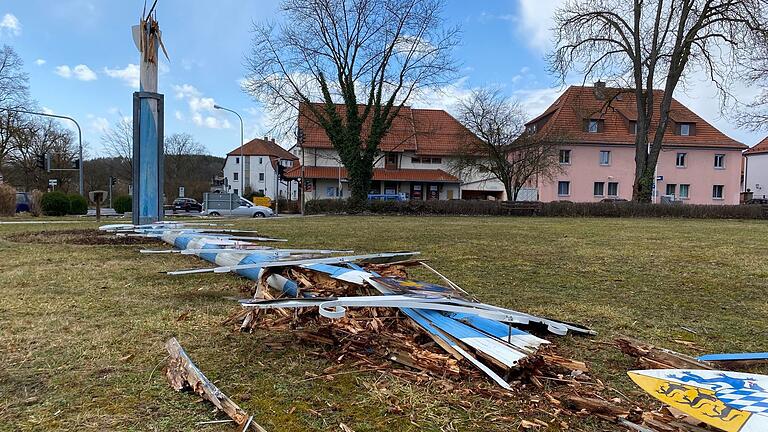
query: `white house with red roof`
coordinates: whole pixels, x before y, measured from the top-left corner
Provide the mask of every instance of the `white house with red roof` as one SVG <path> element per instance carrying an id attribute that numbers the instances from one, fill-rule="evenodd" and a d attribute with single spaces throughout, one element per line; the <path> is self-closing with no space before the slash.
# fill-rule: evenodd
<path id="1" fill-rule="evenodd" d="M 380 156 L 375 164 L 370 194 L 400 195 L 412 200 L 489 199 L 504 199 L 505 192 L 502 184 L 494 178 L 464 178 L 454 172 L 452 165 L 459 146 L 467 131 L 459 122 L 445 111 L 429 109 L 420 109 L 404 106 L 380 144 Z M 291 150 L 304 165 L 303 169 L 298 165 L 287 171 L 285 176 L 299 180 L 303 171 L 306 199 L 348 198 L 351 194 L 347 184 L 347 172 L 323 128 L 311 119 L 310 111 L 302 104 L 297 124 L 305 136 L 303 144 L 294 146 Z M 337 105 L 338 110 L 342 109 L 344 105 Z"/>
<path id="2" fill-rule="evenodd" d="M 748 149 L 743 153 L 744 157 L 744 191 L 753 193 L 751 198 L 768 199 L 768 136 L 756 145 Z"/>
<path id="3" fill-rule="evenodd" d="M 274 139 L 263 138 L 265 139 L 254 139 L 231 151 L 227 154 L 223 170 L 227 192 L 243 195 L 244 191 L 250 190 L 253 194 L 262 194 L 272 199 L 278 197 L 293 200 L 297 199 L 298 184 L 293 181 L 286 181 L 278 178 L 278 164 L 282 164 L 287 170 L 298 162 L 298 158 L 276 143 Z"/>
<path id="4" fill-rule="evenodd" d="M 607 199 L 632 199 L 635 165 L 635 132 L 637 117 L 634 93 L 629 90 L 607 88 L 601 82 L 593 86 L 571 86 L 541 115 L 528 122 L 527 127 L 531 133 L 556 135 L 561 143 L 559 150 L 559 171 L 550 178 L 535 179 L 539 201 L 554 201 L 595 202 Z M 673 100 L 670 113 L 671 121 L 667 128 L 657 166 L 656 196 L 655 201 L 672 200 L 698 204 L 739 204 L 742 152 L 747 146 L 727 136 L 676 100 Z M 656 90 L 655 100 L 659 103 L 664 92 Z M 651 130 L 657 126 L 657 119 L 652 119 Z M 768 187 L 768 178 L 760 179 Z"/>

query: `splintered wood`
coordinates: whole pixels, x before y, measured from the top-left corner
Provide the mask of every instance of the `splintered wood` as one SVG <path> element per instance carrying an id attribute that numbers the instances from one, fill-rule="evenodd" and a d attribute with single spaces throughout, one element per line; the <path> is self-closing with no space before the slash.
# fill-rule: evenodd
<path id="1" fill-rule="evenodd" d="M 249 427 L 261 432 L 267 432 L 263 428 L 254 422 L 251 417 L 212 383 L 207 378 L 195 365 L 175 338 L 170 338 L 165 345 L 170 357 L 166 370 L 166 376 L 172 388 L 177 391 L 189 389 L 212 403 L 217 409 L 221 410 L 245 430 Z"/>

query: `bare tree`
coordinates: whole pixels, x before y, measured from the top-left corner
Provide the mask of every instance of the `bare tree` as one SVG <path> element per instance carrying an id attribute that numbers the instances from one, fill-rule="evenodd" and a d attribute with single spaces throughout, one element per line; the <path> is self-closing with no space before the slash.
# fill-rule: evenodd
<path id="1" fill-rule="evenodd" d="M 485 178 L 491 177 L 499 180 L 504 186 L 508 200 L 516 200 L 520 191 L 529 180 L 538 177 L 549 178 L 559 170 L 557 159 L 559 141 L 551 135 L 545 138 L 539 135 L 527 133 L 525 129 L 526 113 L 517 102 L 506 97 L 498 90 L 480 89 L 473 91 L 467 99 L 459 103 L 458 112 L 458 119 L 468 129 L 459 139 L 460 144 L 452 168 L 467 175 Z"/>
<path id="2" fill-rule="evenodd" d="M 456 45 L 458 29 L 443 29 L 442 2 L 438 0 L 283 0 L 284 25 L 254 25 L 252 46 L 247 62 L 249 73 L 244 89 L 263 103 L 279 118 L 285 118 L 286 110 L 299 110 L 299 114 L 323 128 L 347 169 L 353 200 L 364 200 L 367 196 L 380 143 L 402 108 L 416 91 L 444 84 L 456 69 L 449 52 Z M 343 103 L 343 108 L 338 110 L 335 103 Z"/>
<path id="3" fill-rule="evenodd" d="M 188 133 L 175 133 L 165 138 L 164 145 L 164 151 L 167 156 L 201 155 L 208 154 L 207 148 L 202 144 L 196 141 L 192 135 Z"/>
<path id="4" fill-rule="evenodd" d="M 39 155 L 45 154 L 50 155 L 52 167 L 69 167 L 72 161 L 77 158 L 77 149 L 72 131 L 61 127 L 55 120 L 49 119 L 30 118 L 18 126 L 16 132 L 16 145 L 8 157 L 8 170 L 15 184 L 22 185 L 27 190 L 38 188 L 44 189 L 49 175 L 37 166 L 37 159 Z M 66 183 L 74 181 L 74 176 L 70 174 L 58 173 L 58 177 L 62 182 L 61 186 L 66 188 Z"/>
<path id="5" fill-rule="evenodd" d="M 29 95 L 28 76 L 23 70 L 23 62 L 20 57 L 13 48 L 4 44 L 0 51 L 0 107 L 5 108 L 21 107 L 28 102 Z"/>
<path id="6" fill-rule="evenodd" d="M 743 72 L 754 50 L 765 46 L 768 14 L 768 1 L 758 0 L 571 0 L 557 11 L 555 17 L 555 50 L 549 57 L 551 68 L 564 81 L 571 71 L 581 72 L 585 79 L 604 78 L 634 94 L 637 109 L 636 164 L 633 200 L 646 202 L 650 200 L 655 179 L 654 172 L 670 118 L 669 114 L 674 92 L 687 75 L 702 70 L 721 92 L 724 100 L 730 97 L 729 89 L 734 73 Z M 664 93 L 653 92 L 656 85 L 663 85 Z"/>
<path id="7" fill-rule="evenodd" d="M 124 179 L 130 183 L 132 176 L 133 142 L 133 125 L 131 119 L 122 117 L 104 132 L 101 138 L 102 144 L 107 154 L 116 161 L 113 170 L 116 176 Z"/>

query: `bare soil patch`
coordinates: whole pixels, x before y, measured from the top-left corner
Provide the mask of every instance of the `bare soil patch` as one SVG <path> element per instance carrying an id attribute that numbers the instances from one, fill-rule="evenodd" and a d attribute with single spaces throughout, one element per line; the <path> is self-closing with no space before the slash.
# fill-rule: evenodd
<path id="1" fill-rule="evenodd" d="M 6 239 L 13 242 L 22 243 L 57 244 L 92 245 L 126 245 L 149 244 L 159 244 L 159 240 L 137 237 L 119 236 L 94 229 L 67 229 L 65 230 L 47 230 L 31 232 L 25 232 L 7 236 Z"/>

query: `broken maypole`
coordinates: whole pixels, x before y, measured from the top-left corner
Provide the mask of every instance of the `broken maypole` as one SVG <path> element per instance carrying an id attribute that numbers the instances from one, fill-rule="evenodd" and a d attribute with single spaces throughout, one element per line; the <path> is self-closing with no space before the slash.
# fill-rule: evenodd
<path id="1" fill-rule="evenodd" d="M 163 143 L 164 110 L 163 95 L 158 93 L 158 48 L 162 49 L 167 59 L 167 53 L 162 43 L 159 26 L 153 14 L 157 0 L 155 1 L 150 10 L 140 21 L 139 25 L 132 27 L 133 39 L 140 53 L 140 90 L 133 93 L 133 125 L 132 220 L 133 224 L 144 224 L 162 220 L 164 215 L 163 206 L 163 158 L 164 154 Z"/>

